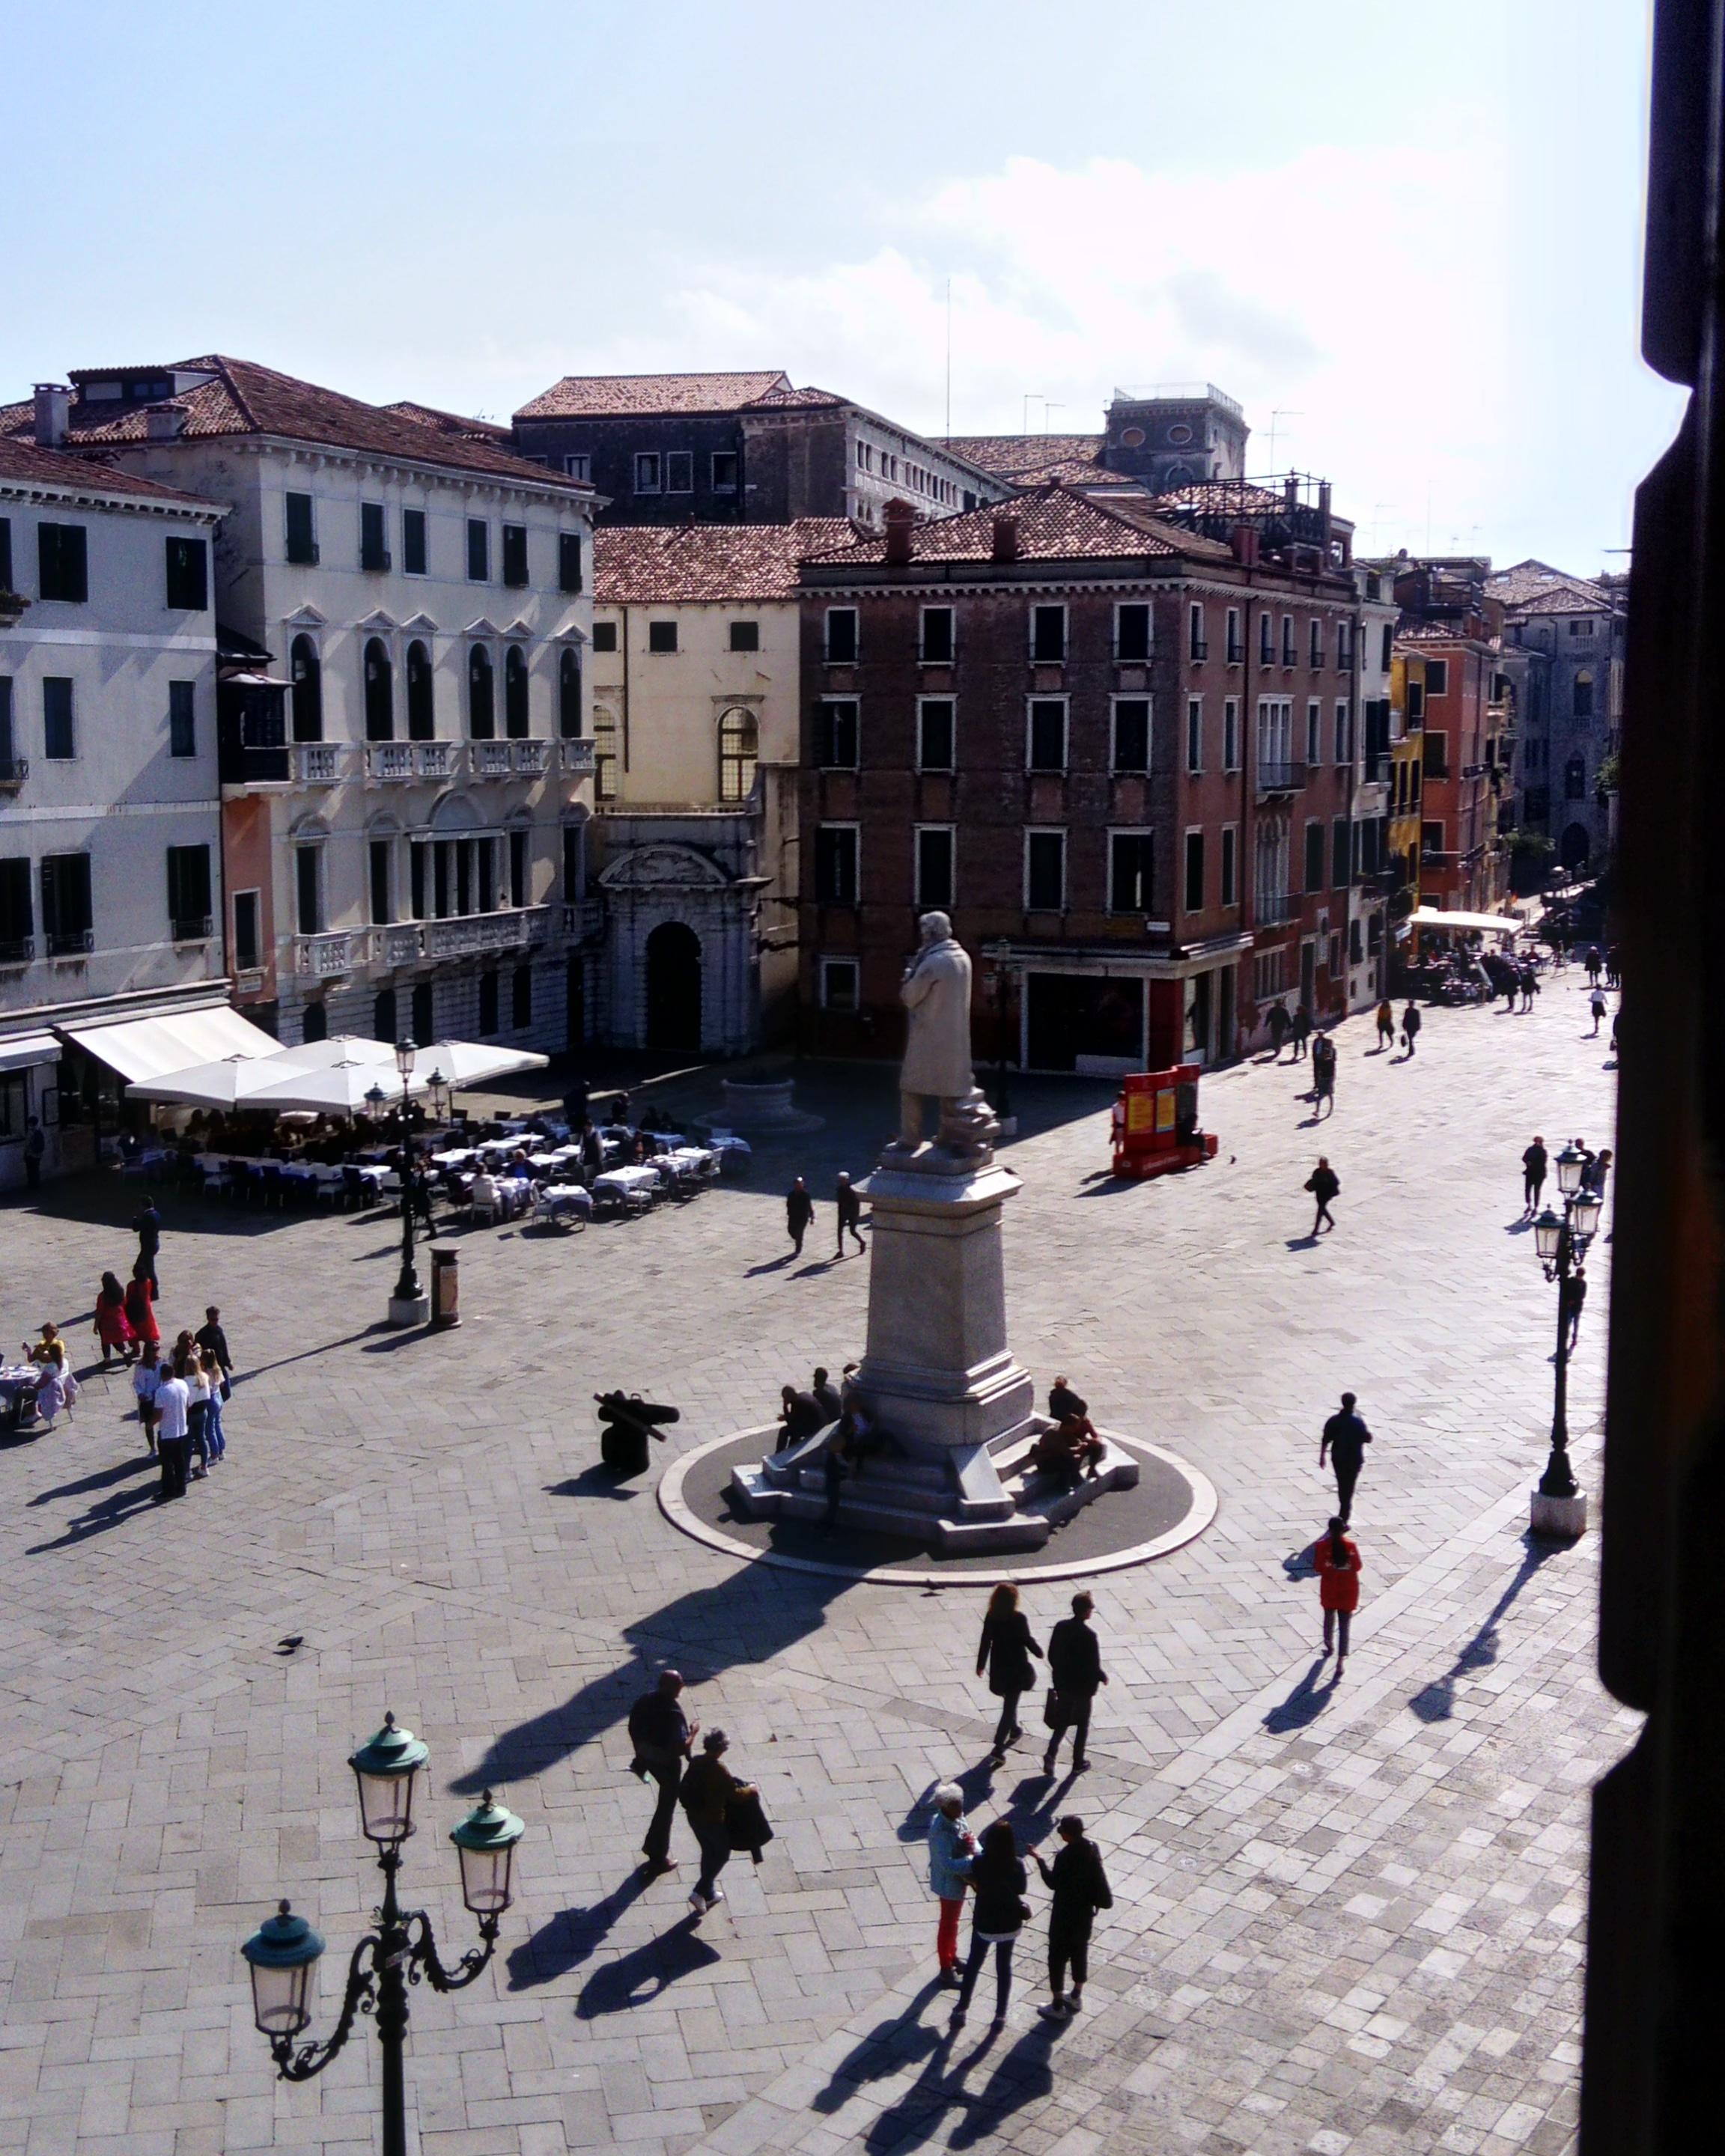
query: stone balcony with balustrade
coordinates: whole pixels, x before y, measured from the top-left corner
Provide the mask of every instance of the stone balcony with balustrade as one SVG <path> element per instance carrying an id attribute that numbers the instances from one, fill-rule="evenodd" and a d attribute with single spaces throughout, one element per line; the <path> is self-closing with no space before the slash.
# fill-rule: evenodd
<path id="1" fill-rule="evenodd" d="M 288 745 L 287 786 L 306 789 L 341 785 L 358 776 L 370 786 L 435 783 L 468 775 L 479 780 L 537 778 L 560 765 L 572 775 L 590 775 L 593 767 L 592 742 L 526 739 L 470 741 L 409 739 L 355 743 L 331 741 L 302 742 Z M 280 790 L 280 783 L 266 788 L 260 783 L 245 790 Z"/>

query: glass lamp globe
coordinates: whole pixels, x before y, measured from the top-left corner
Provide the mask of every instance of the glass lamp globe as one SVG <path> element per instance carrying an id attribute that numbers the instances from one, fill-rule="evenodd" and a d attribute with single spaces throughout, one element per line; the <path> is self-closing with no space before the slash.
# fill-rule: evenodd
<path id="1" fill-rule="evenodd" d="M 509 1907 L 513 1899 L 511 1876 L 513 1849 L 525 1830 L 523 1820 L 495 1802 L 490 1790 L 486 1789 L 480 1804 L 450 1834 L 459 1856 L 465 1907 L 480 1917 L 499 1915 Z"/>
<path id="2" fill-rule="evenodd" d="M 429 1748 L 410 1731 L 398 1727 L 389 1712 L 382 1728 L 348 1760 L 357 1781 L 363 1833 L 379 1845 L 395 1849 L 415 1830 L 411 1811 L 417 1774 L 429 1760 Z"/>
<path id="3" fill-rule="evenodd" d="M 394 1052 L 398 1072 L 404 1085 L 409 1081 L 413 1074 L 417 1052 L 416 1044 L 403 1040 L 397 1043 Z"/>
<path id="4" fill-rule="evenodd" d="M 1574 1195 L 1579 1188 L 1584 1163 L 1583 1153 L 1572 1143 L 1565 1147 L 1558 1155 L 1556 1165 L 1559 1191 L 1567 1197 Z"/>
<path id="5" fill-rule="evenodd" d="M 1602 1207 L 1599 1193 L 1587 1189 L 1577 1195 L 1571 1208 L 1572 1225 L 1580 1237 L 1590 1238 L 1598 1229 Z"/>
<path id="6" fill-rule="evenodd" d="M 1554 1260 L 1558 1254 L 1563 1223 L 1548 1206 L 1535 1219 L 1533 1225 L 1538 1254 L 1542 1262 L 1549 1263 Z"/>
<path id="7" fill-rule="evenodd" d="M 303 1917 L 292 1913 L 289 1902 L 282 1900 L 278 1909 L 240 1948 L 251 1970 L 255 2025 L 265 2036 L 292 2038 L 307 2027 L 311 2018 L 308 2000 L 312 1972 L 326 1946 L 323 1939 Z"/>

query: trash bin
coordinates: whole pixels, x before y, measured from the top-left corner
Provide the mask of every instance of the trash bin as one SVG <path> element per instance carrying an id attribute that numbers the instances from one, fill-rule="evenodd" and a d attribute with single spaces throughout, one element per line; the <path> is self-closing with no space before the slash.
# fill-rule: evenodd
<path id="1" fill-rule="evenodd" d="M 430 1322 L 432 1329 L 446 1329 L 459 1326 L 461 1322 L 459 1306 L 459 1253 L 454 1248 L 434 1248 L 432 1251 L 432 1312 Z"/>

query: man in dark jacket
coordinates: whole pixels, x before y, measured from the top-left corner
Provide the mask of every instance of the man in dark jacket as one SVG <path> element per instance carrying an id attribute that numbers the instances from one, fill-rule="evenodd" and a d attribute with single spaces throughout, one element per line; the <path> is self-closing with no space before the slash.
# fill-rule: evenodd
<path id="1" fill-rule="evenodd" d="M 1304 1058 L 1307 1052 L 1307 1045 L 1312 1029 L 1312 1019 L 1310 1011 L 1302 1004 L 1296 1009 L 1293 1015 L 1291 1029 L 1295 1060 Z"/>
<path id="2" fill-rule="evenodd" d="M 1524 1173 L 1524 1218 L 1530 1217 L 1539 1204 L 1548 1165 L 1548 1154 L 1542 1136 L 1536 1135 L 1531 1145 L 1524 1150 L 1522 1158 Z"/>
<path id="3" fill-rule="evenodd" d="M 1327 1034 L 1320 1031 L 1312 1043 L 1312 1055 L 1314 1083 L 1313 1096 L 1321 1107 L 1326 1101 L 1333 1113 L 1337 1060 L 1337 1051 Z"/>
<path id="4" fill-rule="evenodd" d="M 654 1690 L 639 1697 L 629 1712 L 628 1728 L 635 1751 L 631 1768 L 643 1780 L 650 1776 L 658 1784 L 658 1801 L 643 1845 L 644 1868 L 650 1876 L 676 1867 L 669 1853 L 670 1829 L 684 1767 L 700 1725 L 691 1725 L 679 1702 L 684 1680 L 675 1670 L 663 1671 Z"/>
<path id="5" fill-rule="evenodd" d="M 206 1324 L 193 1336 L 199 1347 L 209 1349 L 215 1355 L 224 1385 L 230 1381 L 234 1365 L 224 1330 L 220 1322 L 220 1310 L 216 1305 L 206 1307 Z"/>
<path id="6" fill-rule="evenodd" d="M 1031 1851 L 1043 1879 L 1052 1892 L 1048 1943 L 1051 2001 L 1038 2010 L 1043 2018 L 1060 2022 L 1082 2010 L 1082 1988 L 1087 1978 L 1087 1948 L 1096 1912 L 1111 1907 L 1111 1897 L 1099 1850 L 1084 1835 L 1081 1820 L 1074 1815 L 1061 1819 L 1058 1830 L 1062 1845 L 1050 1865 L 1035 1851 Z M 1069 1994 L 1063 1990 L 1065 1971 L 1070 1962 L 1073 1986 Z"/>
<path id="7" fill-rule="evenodd" d="M 1403 1019 L 1403 1039 L 1407 1056 L 1411 1058 L 1416 1051 L 1417 1040 L 1422 1024 L 1422 1014 L 1417 1004 L 1410 998 L 1405 1005 Z"/>
<path id="8" fill-rule="evenodd" d="M 1101 1666 L 1099 1641 L 1088 1624 L 1095 1605 L 1090 1594 L 1081 1591 L 1072 1597 L 1071 1616 L 1057 1623 L 1050 1635 L 1048 1655 L 1051 1691 L 1058 1697 L 1064 1720 L 1051 1731 L 1043 1762 L 1044 1774 L 1053 1775 L 1061 1737 L 1068 1726 L 1073 1730 L 1073 1771 L 1086 1768 L 1086 1746 L 1093 1702 L 1097 1688 L 1109 1681 Z"/>
<path id="9" fill-rule="evenodd" d="M 682 1784 L 681 1801 L 701 1852 L 701 1876 L 688 1899 L 698 1919 L 726 1898 L 716 1876 L 732 1855 L 726 1815 L 734 1799 L 752 1793 L 750 1786 L 739 1783 L 722 1762 L 729 1742 L 723 1730 L 712 1730 L 703 1739 L 702 1756 L 690 1766 Z"/>
<path id="10" fill-rule="evenodd" d="M 804 1236 L 814 1217 L 814 1204 L 803 1178 L 799 1175 L 795 1179 L 786 1201 L 787 1229 L 792 1241 L 793 1255 L 801 1256 Z"/>
<path id="11" fill-rule="evenodd" d="M 838 1420 L 843 1411 L 843 1404 L 839 1389 L 832 1383 L 829 1373 L 824 1367 L 815 1367 L 809 1394 L 822 1414 L 822 1426 Z"/>
<path id="12" fill-rule="evenodd" d="M 1364 1446 L 1373 1441 L 1370 1431 L 1355 1412 L 1356 1395 L 1346 1391 L 1341 1396 L 1341 1411 L 1327 1419 L 1322 1435 L 1319 1463 L 1322 1469 L 1328 1455 L 1336 1476 L 1338 1513 L 1345 1527 L 1350 1517 L 1352 1498 L 1363 1464 Z"/>
<path id="13" fill-rule="evenodd" d="M 1316 1169 L 1303 1188 L 1314 1197 L 1317 1208 L 1312 1235 L 1314 1239 L 1326 1225 L 1332 1230 L 1335 1224 L 1329 1209 L 1331 1203 L 1340 1191 L 1339 1179 L 1330 1165 L 1327 1157 L 1320 1156 Z"/>
<path id="14" fill-rule="evenodd" d="M 139 1238 L 138 1262 L 160 1296 L 160 1286 L 157 1268 L 162 1224 L 161 1217 L 152 1198 L 146 1197 L 143 1207 L 131 1224 Z"/>
<path id="15" fill-rule="evenodd" d="M 859 1252 L 865 1252 L 866 1245 L 860 1234 L 862 1201 L 848 1173 L 841 1171 L 838 1176 L 835 1191 L 837 1234 L 835 1258 L 841 1259 L 845 1256 L 845 1237 L 847 1232 L 850 1235 Z"/>

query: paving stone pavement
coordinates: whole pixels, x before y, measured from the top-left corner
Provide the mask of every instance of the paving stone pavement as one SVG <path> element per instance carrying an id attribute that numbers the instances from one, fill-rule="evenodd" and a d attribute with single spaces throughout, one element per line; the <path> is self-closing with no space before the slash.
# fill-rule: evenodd
<path id="1" fill-rule="evenodd" d="M 1414 1060 L 1372 1055 L 1368 1020 L 1343 1028 L 1337 1113 L 1315 1129 L 1296 1066 L 1252 1065 L 1204 1082 L 1219 1159 L 1189 1177 L 1124 1188 L 1107 1182 L 1102 1092 L 1028 1084 L 1007 1236 L 1014 1342 L 1041 1382 L 1068 1371 L 1101 1420 L 1173 1446 L 1217 1483 L 1220 1512 L 1196 1543 L 1096 1587 L 1109 1670 L 1086 1775 L 1051 1791 L 1024 1754 L 990 1777 L 991 1703 L 973 1676 L 977 1592 L 862 1586 L 735 1563 L 676 1533 L 644 1486 L 617 1493 L 597 1473 L 590 1394 L 619 1382 L 679 1404 L 675 1450 L 763 1418 L 782 1380 L 860 1345 L 866 1266 L 826 1263 L 827 1207 L 802 1265 L 783 1263 L 783 1183 L 865 1166 L 890 1106 L 881 1074 L 829 1068 L 798 1075 L 828 1128 L 691 1205 L 563 1240 L 510 1229 L 462 1235 L 464 1327 L 406 1340 L 379 1329 L 398 1245 L 382 1217 L 259 1219 L 171 1199 L 161 1270 L 170 1327 L 218 1300 L 240 1359 L 227 1461 L 180 1507 L 153 1508 L 124 1375 L 90 1378 L 69 1429 L 0 1449 L 9 1625 L 0 1672 L 0 2150 L 179 2155 L 266 2147 L 336 2152 L 374 2146 L 377 2061 L 365 2030 L 316 2082 L 281 2085 L 252 2026 L 238 1943 L 285 1892 L 330 1938 L 316 2034 L 328 2030 L 347 1948 L 373 1901 L 344 1758 L 389 1707 L 433 1745 L 433 1784 L 403 1882 L 458 1951 L 468 1932 L 445 1830 L 490 1780 L 526 1818 L 521 1894 L 492 1970 L 459 1999 L 414 1991 L 407 2087 L 425 2156 L 547 2156 L 603 2145 L 650 2152 L 997 2145 L 1032 2151 L 1562 2150 L 1573 2144 L 1588 1785 L 1634 1737 L 1594 1675 L 1594 1542 L 1553 1552 L 1522 1533 L 1548 1418 L 1554 1302 L 1517 1222 L 1521 1146 L 1609 1131 L 1613 1082 L 1572 969 L 1529 1015 L 1433 1010 Z M 1083 2017 L 1057 2034 L 1036 2019 L 1041 1917 L 1025 1936 L 1009 2025 L 942 2041 L 922 1848 L 927 1786 L 962 1769 L 976 1820 L 1003 1810 L 1034 1833 L 1080 1802 L 1115 1882 Z M 644 1889 L 631 1872 L 646 1811 L 621 1725 L 633 1694 L 668 1660 L 763 1792 L 778 1833 L 758 1871 L 736 1859 L 722 1907 L 696 1927 L 682 1873 Z M 0 1215 L 0 1337 L 57 1316 L 85 1340 L 96 1275 L 127 1257 L 131 1189 L 100 1188 Z M 1293 1566 L 1329 1510 L 1317 1430 L 1347 1384 L 1377 1434 L 1354 1512 L 1367 1570 L 1353 1655 L 1339 1686 L 1317 1665 L 1316 1588 Z M 1578 1468 L 1593 1484 L 1610 1250 L 1602 1240 L 1571 1391 Z M 1322 1147 L 1342 1176 L 1337 1232 L 1312 1245 L 1303 1182 Z M 1064 1609 L 1065 1589 L 1029 1593 L 1039 1631 Z"/>

